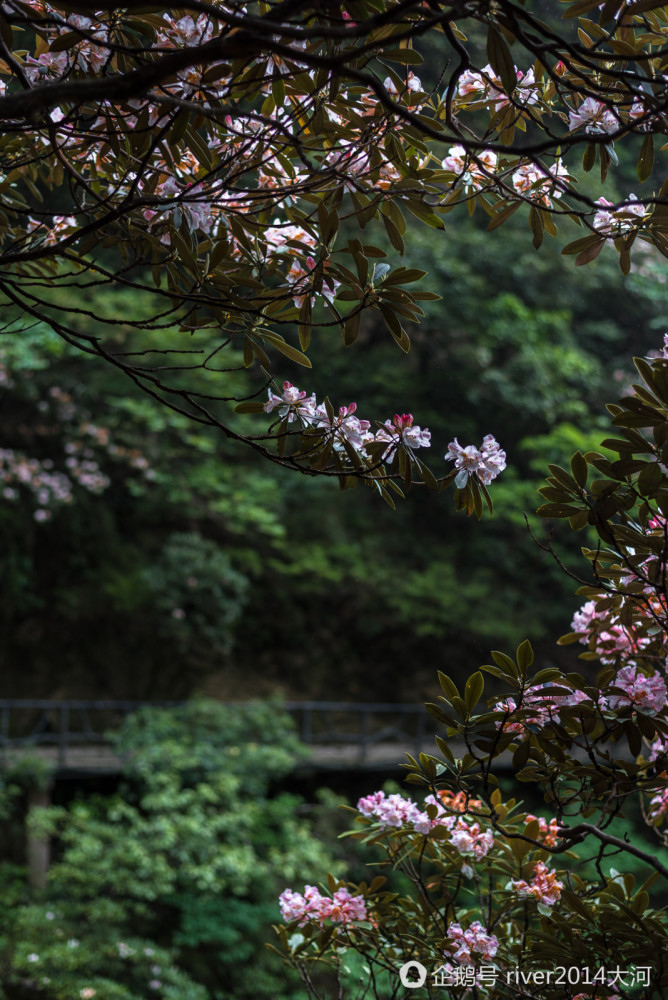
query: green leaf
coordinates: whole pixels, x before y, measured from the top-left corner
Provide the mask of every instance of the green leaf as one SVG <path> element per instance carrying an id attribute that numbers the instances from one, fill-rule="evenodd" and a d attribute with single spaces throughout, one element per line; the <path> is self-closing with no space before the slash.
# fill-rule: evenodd
<path id="1" fill-rule="evenodd" d="M 471 712 L 480 699 L 484 689 L 484 679 L 480 671 L 476 671 L 467 681 L 465 686 L 464 699 L 468 711 Z"/>
<path id="2" fill-rule="evenodd" d="M 355 342 L 358 337 L 361 317 L 361 311 L 357 310 L 348 317 L 344 326 L 344 342 L 345 346 L 349 346 Z"/>
<path id="3" fill-rule="evenodd" d="M 81 34 L 77 31 L 70 31 L 58 36 L 52 42 L 49 47 L 49 52 L 56 53 L 65 51 L 82 42 L 83 38 Z"/>
<path id="4" fill-rule="evenodd" d="M 536 249 L 540 247 L 543 241 L 543 223 L 541 213 L 535 206 L 531 206 L 529 217 L 529 222 L 533 235 L 533 244 Z"/>
<path id="5" fill-rule="evenodd" d="M 264 404 L 259 401 L 245 401 L 238 404 L 234 407 L 234 412 L 243 413 L 258 413 L 264 411 Z"/>
<path id="6" fill-rule="evenodd" d="M 665 482 L 665 478 L 658 462 L 652 462 L 646 464 L 638 476 L 637 485 L 638 489 L 642 496 L 649 497 L 654 496 L 656 492 Z"/>
<path id="7" fill-rule="evenodd" d="M 273 338 L 266 338 L 270 345 L 291 360 L 303 366 L 310 368 L 312 367 L 311 363 L 307 356 L 284 341 Z"/>
<path id="8" fill-rule="evenodd" d="M 415 65 L 421 65 L 424 61 L 422 55 L 413 48 L 403 48 L 384 49 L 381 53 L 382 59 L 402 64 Z"/>
<path id="9" fill-rule="evenodd" d="M 437 735 L 435 737 L 435 741 L 439 749 L 443 755 L 450 763 L 454 764 L 455 759 L 453 754 L 446 740 Z"/>
<path id="10" fill-rule="evenodd" d="M 440 669 L 437 673 L 440 685 L 442 689 L 450 701 L 460 696 L 457 688 L 453 681 L 445 674 Z"/>
<path id="11" fill-rule="evenodd" d="M 584 151 L 582 165 L 585 172 L 590 172 L 596 162 L 597 146 L 595 143 L 588 143 Z"/>
<path id="12" fill-rule="evenodd" d="M 381 217 L 390 241 L 395 249 L 401 254 L 403 255 L 405 248 L 402 237 L 393 221 L 387 216 L 381 213 Z"/>
<path id="13" fill-rule="evenodd" d="M 501 79 L 505 93 L 511 97 L 517 86 L 517 76 L 512 55 L 504 38 L 494 27 L 490 26 L 487 35 L 487 55 L 489 63 Z"/>
<path id="14" fill-rule="evenodd" d="M 495 213 L 487 227 L 487 231 L 491 231 L 497 228 L 507 221 L 514 212 L 516 212 L 522 203 L 520 202 L 515 202 L 509 205 L 508 205 Z"/>
<path id="15" fill-rule="evenodd" d="M 407 199 L 404 203 L 411 213 L 431 227 L 441 230 L 445 230 L 445 226 L 443 222 L 430 206 L 426 205 L 420 201 L 413 199 Z"/>
<path id="16" fill-rule="evenodd" d="M 643 181 L 647 179 L 653 170 L 654 157 L 653 138 L 652 133 L 648 133 L 644 140 L 638 157 L 637 166 L 637 172 L 639 180 Z"/>
<path id="17" fill-rule="evenodd" d="M 573 477 L 579 487 L 584 488 L 586 484 L 588 475 L 588 466 L 584 457 L 580 451 L 577 451 L 571 458 L 570 466 Z"/>
<path id="18" fill-rule="evenodd" d="M 491 654 L 497 666 L 505 670 L 507 676 L 518 679 L 519 675 L 515 661 L 508 655 L 500 651 L 493 650 Z"/>
<path id="19" fill-rule="evenodd" d="M 516 653 L 516 660 L 522 676 L 526 676 L 528 669 L 532 665 L 534 658 L 533 651 L 529 640 L 524 640 L 518 647 Z"/>
<path id="20" fill-rule="evenodd" d="M 576 258 L 575 262 L 577 266 L 582 266 L 594 260 L 600 252 L 606 241 L 605 237 L 600 237 L 597 243 L 593 244 L 589 248 L 582 251 Z"/>
<path id="21" fill-rule="evenodd" d="M 518 770 L 524 766 L 528 760 L 531 748 L 528 738 L 520 744 L 514 754 L 512 760 L 513 769 Z M 513 840 L 510 845 L 515 856 L 523 857 L 532 846 L 518 840 Z"/>

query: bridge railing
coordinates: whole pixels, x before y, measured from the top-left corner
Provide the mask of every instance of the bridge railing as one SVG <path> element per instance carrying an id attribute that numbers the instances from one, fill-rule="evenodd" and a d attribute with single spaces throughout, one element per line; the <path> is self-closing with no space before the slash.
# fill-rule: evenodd
<path id="1" fill-rule="evenodd" d="M 120 726 L 126 716 L 143 707 L 177 707 L 184 702 L 154 702 L 111 700 L 72 700 L 0 699 L 0 758 L 4 758 L 7 750 L 32 747 L 56 747 L 58 768 L 66 767 L 68 749 L 77 746 L 109 744 L 109 732 Z M 374 747 L 390 744 L 417 754 L 424 748 L 428 716 L 422 704 L 315 701 L 286 701 L 282 706 L 295 720 L 300 738 L 307 745 L 313 747 L 346 747 L 353 752 L 357 763 L 365 763 Z"/>
<path id="2" fill-rule="evenodd" d="M 4 758 L 6 750 L 31 747 L 57 747 L 57 762 L 59 767 L 65 767 L 68 749 L 75 745 L 109 744 L 109 733 L 120 726 L 125 718 L 134 711 L 149 704 L 159 707 L 175 707 L 181 702 L 148 702 L 113 700 L 74 700 L 0 699 L 0 753 Z"/>
<path id="3" fill-rule="evenodd" d="M 429 732 L 427 724 L 429 718 L 422 703 L 381 703 L 309 701 L 287 701 L 284 707 L 295 719 L 302 742 L 310 746 L 326 745 L 331 746 L 335 744 L 356 748 L 359 762 L 365 761 L 373 747 L 384 744 L 399 746 L 417 755 L 422 751 Z"/>

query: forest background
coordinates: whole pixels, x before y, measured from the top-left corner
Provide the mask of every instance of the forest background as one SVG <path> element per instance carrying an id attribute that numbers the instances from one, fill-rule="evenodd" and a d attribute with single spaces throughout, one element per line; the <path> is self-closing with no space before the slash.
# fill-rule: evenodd
<path id="1" fill-rule="evenodd" d="M 337 335 L 314 330 L 311 372 L 281 360 L 280 374 L 307 390 L 388 418 L 398 408 L 432 430 L 434 454 L 440 457 L 455 434 L 464 445 L 492 432 L 508 455 L 509 467 L 494 485 L 495 518 L 478 523 L 452 511 L 448 498 L 418 489 L 394 512 L 364 489 L 339 492 L 330 480 L 288 473 L 140 395 L 119 371 L 73 351 L 39 322 L 0 340 L 1 659 L 4 697 L 182 698 L 200 692 L 231 702 L 276 693 L 294 697 L 413 701 L 434 696 L 436 667 L 462 681 L 494 646 L 510 649 L 530 635 L 538 662 L 574 666 L 574 650 L 555 646 L 577 606 L 573 583 L 530 536 L 523 512 L 541 539 L 548 529 L 533 517 L 548 462 L 565 464 L 574 450 L 597 449 L 607 432 L 604 404 L 622 395 L 632 375 L 630 356 L 659 351 L 668 322 L 668 292 L 662 260 L 639 243 L 628 276 L 620 275 L 617 254 L 609 244 L 587 268 L 578 268 L 549 237 L 537 253 L 521 212 L 490 234 L 480 211 L 469 219 L 461 209 L 448 215 L 445 233 L 408 229 L 405 262 L 428 272 L 420 287 L 438 293 L 404 357 L 372 314 L 364 317 L 355 347 L 343 351 Z M 117 738 L 130 757 L 118 794 L 77 800 L 36 817 L 57 848 L 45 896 L 29 894 L 20 867 L 1 865 L 0 986 L 8 997 L 119 999 L 158 994 L 177 1000 L 299 996 L 287 974 L 263 949 L 286 880 L 320 880 L 326 870 L 360 878 L 359 858 L 336 846 L 332 796 L 316 809 L 276 788 L 299 759 L 300 750 L 276 708 L 258 706 L 247 715 L 194 706 L 178 716 L 138 716 Z M 109 293 L 91 286 L 75 300 L 54 288 L 53 297 L 82 333 L 95 333 L 95 316 L 105 314 Z M 616 201 L 632 193 L 638 166 L 620 145 L 619 162 L 607 178 L 606 195 Z M 115 290 L 112 309 L 132 320 L 151 313 L 141 293 Z M 38 774 L 29 772 L 1 791 L 6 816 Z M 568 566 L 579 567 L 577 540 L 562 533 L 558 548 Z M 600 193 L 597 176 L 581 172 L 578 189 L 594 198 Z M 182 330 L 160 330 L 154 343 L 184 342 Z M 237 428 L 254 434 L 259 418 L 236 414 Z M 127 348 L 132 330 L 117 326 L 114 347 Z M 383 234 L 369 235 L 399 261 Z M 58 191 L 44 210 L 59 213 Z M 3 322 L 11 328 L 11 307 L 3 304 Z M 354 220 L 343 237 L 359 235 Z"/>
<path id="2" fill-rule="evenodd" d="M 559 663 L 573 654 L 554 645 L 577 606 L 573 584 L 531 538 L 524 517 L 543 540 L 546 526 L 533 516 L 548 462 L 564 463 L 575 449 L 596 449 L 605 435 L 604 404 L 621 396 L 632 376 L 630 357 L 659 349 L 668 321 L 668 290 L 660 256 L 640 245 L 629 275 L 620 275 L 615 249 L 607 246 L 593 264 L 578 269 L 549 238 L 537 252 L 527 238 L 527 221 L 515 216 L 498 232 L 486 234 L 486 219 L 451 213 L 445 233 L 408 229 L 406 260 L 430 273 L 421 286 L 442 295 L 441 301 L 424 303 L 426 314 L 406 357 L 388 339 L 374 313 L 364 317 L 358 343 L 344 352 L 333 335 L 313 336 L 313 372 L 284 361 L 283 374 L 301 387 L 388 417 L 398 407 L 432 429 L 434 450 L 444 452 L 455 432 L 463 444 L 492 432 L 508 453 L 508 469 L 494 486 L 495 517 L 478 524 L 450 512 L 446 498 L 413 489 L 410 501 L 393 512 L 366 490 L 340 492 L 331 482 L 288 473 L 142 397 L 122 374 L 69 348 L 44 326 L 0 344 L 2 446 L 68 476 L 63 498 L 45 505 L 37 490 L 11 476 L 5 463 L 0 500 L 1 654 L 4 696 L 178 698 L 197 692 L 232 700 L 278 692 L 287 697 L 332 698 L 352 699 L 412 701 L 432 694 L 436 667 L 461 677 L 494 644 L 513 646 L 530 634 L 539 659 Z M 622 160 L 609 187 L 612 198 L 622 197 L 633 184 L 636 164 Z M 115 291 L 115 310 L 136 318 L 144 307 L 139 292 Z M 102 304 L 92 287 L 78 322 L 87 331 Z M 563 531 L 566 560 L 578 544 Z M 246 430 L 257 417 L 234 417 Z M 581 188 L 596 182 L 584 173 Z"/>

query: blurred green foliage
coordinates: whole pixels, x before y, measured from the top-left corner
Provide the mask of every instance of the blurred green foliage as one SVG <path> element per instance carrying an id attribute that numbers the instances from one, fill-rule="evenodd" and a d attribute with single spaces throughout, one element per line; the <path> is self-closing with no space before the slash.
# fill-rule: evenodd
<path id="1" fill-rule="evenodd" d="M 452 439 L 475 444 L 492 432 L 508 453 L 509 469 L 492 485 L 496 516 L 477 525 L 451 513 L 447 499 L 413 490 L 410 502 L 391 512 L 365 489 L 339 492 L 331 482 L 285 473 L 145 396 L 114 369 L 78 354 L 38 326 L 2 340 L 0 359 L 11 379 L 0 402 L 4 445 L 67 469 L 68 444 L 80 439 L 110 484 L 98 495 L 73 483 L 73 502 L 54 506 L 50 520 L 35 522 L 35 499 L 19 484 L 17 498 L 0 498 L 0 613 L 3 623 L 0 651 L 7 694 L 178 698 L 198 689 L 227 699 L 252 693 L 330 698 L 333 675 L 340 698 L 412 700 L 432 693 L 435 666 L 463 676 L 467 662 L 485 655 L 490 642 L 513 645 L 530 631 L 541 659 L 571 657 L 553 646 L 576 606 L 571 583 L 530 538 L 524 513 L 539 536 L 545 531 L 532 518 L 547 465 L 600 443 L 604 403 L 616 399 L 631 374 L 629 357 L 659 346 L 659 329 L 668 317 L 668 298 L 653 257 L 645 255 L 624 280 L 614 250 L 604 250 L 593 265 L 576 269 L 550 239 L 536 253 L 516 217 L 492 235 L 484 232 L 485 219 L 451 216 L 445 235 L 408 230 L 406 260 L 430 273 L 422 285 L 443 295 L 440 302 L 425 302 L 426 319 L 412 333 L 412 351 L 404 357 L 372 317 L 364 317 L 356 345 L 342 351 L 336 332 L 314 330 L 312 372 L 285 363 L 284 376 L 337 406 L 356 400 L 360 417 L 383 420 L 398 412 L 412 412 L 420 425 L 431 427 L 435 467 Z M 100 308 L 100 291 L 92 287 L 72 317 L 84 332 L 97 333 L 96 314 L 115 312 L 119 324 L 104 333 L 122 351 L 125 337 L 123 317 L 143 315 L 142 296 L 127 290 Z M 203 373 L 198 386 L 235 395 L 244 376 L 230 371 Z M 235 415 L 240 429 L 261 434 L 269 420 L 263 416 Z M 154 340 L 181 348 L 192 342 L 188 333 L 160 330 Z M 565 539 L 564 561 L 577 565 L 577 546 Z M 107 443 L 80 429 L 87 425 L 102 429 Z M 54 387 L 68 397 L 70 410 L 50 394 Z"/>
<path id="2" fill-rule="evenodd" d="M 71 1000 L 89 995 L 99 1000 L 138 1000 L 155 995 L 174 1000 L 254 1000 L 262 995 L 295 1000 L 301 996 L 298 983 L 264 944 L 279 916 L 277 897 L 288 884 L 321 879 L 326 871 L 340 868 L 312 830 L 303 801 L 293 794 L 271 791 L 274 784 L 291 771 L 303 753 L 290 720 L 275 703 L 228 707 L 199 700 L 178 709 L 146 709 L 130 717 L 116 737 L 117 749 L 126 756 L 125 779 L 117 795 L 80 798 L 69 807 L 36 808 L 31 815 L 33 830 L 53 837 L 58 850 L 45 893 L 29 902 L 17 893 L 13 910 L 3 916 L 1 969 L 8 993 L 27 983 L 49 1000 Z"/>

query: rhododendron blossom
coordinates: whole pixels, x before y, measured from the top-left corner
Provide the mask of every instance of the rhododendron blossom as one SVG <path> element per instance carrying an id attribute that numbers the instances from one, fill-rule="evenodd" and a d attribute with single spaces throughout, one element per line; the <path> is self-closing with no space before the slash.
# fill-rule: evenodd
<path id="1" fill-rule="evenodd" d="M 412 825 L 418 833 L 427 834 L 432 826 L 432 822 L 427 813 L 421 811 L 411 799 L 406 799 L 397 793 L 386 796 L 384 792 L 379 791 L 371 795 L 361 798 L 357 804 L 358 811 L 365 817 L 377 820 L 382 828 L 400 828 L 407 825 Z"/>
<path id="2" fill-rule="evenodd" d="M 511 99 L 505 92 L 501 81 L 489 63 L 479 72 L 464 71 L 458 78 L 458 96 L 475 95 L 476 100 L 485 100 L 497 110 L 509 104 L 530 105 L 536 104 L 539 99 L 539 92 L 532 68 L 525 73 L 515 67 L 517 85 Z"/>
<path id="3" fill-rule="evenodd" d="M 582 702 L 591 701 L 583 691 L 574 690 L 567 694 L 553 694 L 550 690 L 550 684 L 539 687 L 529 688 L 524 692 L 521 704 L 512 697 L 495 703 L 493 711 L 506 713 L 510 718 L 501 720 L 497 723 L 504 732 L 524 732 L 532 727 L 542 727 L 551 722 L 559 722 L 559 708 L 574 706 Z M 515 719 L 512 717 L 521 710 L 521 716 Z"/>
<path id="4" fill-rule="evenodd" d="M 462 447 L 456 438 L 448 446 L 448 453 L 444 456 L 446 461 L 454 460 L 456 468 L 470 476 L 476 475 L 483 484 L 487 485 L 506 468 L 506 454 L 492 435 L 486 435 L 479 450 L 472 445 Z M 459 475 L 456 481 L 460 487 Z M 461 483 L 461 486 L 465 484 L 465 478 Z"/>
<path id="5" fill-rule="evenodd" d="M 599 133 L 612 133 L 617 131 L 620 126 L 619 120 L 613 112 L 603 104 L 591 97 L 587 97 L 576 110 L 569 112 L 569 130 L 574 131 L 584 127 L 586 132 L 594 134 Z"/>
<path id="6" fill-rule="evenodd" d="M 362 896 L 353 896 L 345 887 L 334 892 L 333 897 L 322 896 L 317 888 L 306 884 L 303 895 L 286 888 L 279 898 L 279 902 L 282 918 L 287 922 L 298 921 L 300 927 L 305 926 L 310 920 L 322 926 L 327 921 L 337 924 L 346 924 L 367 919 L 366 903 Z"/>
<path id="7" fill-rule="evenodd" d="M 549 870 L 544 862 L 540 861 L 534 865 L 534 874 L 530 884 L 523 880 L 512 881 L 512 888 L 521 896 L 529 896 L 546 906 L 552 906 L 559 900 L 564 884 L 557 879 L 555 873 Z"/>
<path id="8" fill-rule="evenodd" d="M 392 420 L 386 420 L 383 427 L 378 430 L 375 435 L 375 441 L 389 441 L 389 446 L 382 455 L 382 461 L 391 461 L 396 453 L 398 443 L 401 441 L 410 448 L 430 447 L 431 441 L 431 433 L 427 428 L 423 429 L 414 424 L 413 414 L 395 414 Z"/>
<path id="9" fill-rule="evenodd" d="M 450 828 L 450 842 L 462 856 L 472 855 L 476 860 L 481 860 L 490 850 L 494 843 L 494 834 L 491 829 L 483 830 L 478 822 L 470 824 L 461 819 L 457 819 Z M 448 821 L 440 821 L 443 826 L 449 826 Z"/>
<path id="10" fill-rule="evenodd" d="M 295 387 L 289 381 L 285 381 L 282 387 L 284 392 L 279 396 L 268 390 L 268 399 L 263 408 L 268 414 L 278 409 L 278 415 L 282 418 L 286 417 L 290 423 L 298 416 L 303 418 L 306 422 L 310 422 L 314 415 L 316 404 L 314 395 L 307 397 L 306 392 Z"/>
<path id="11" fill-rule="evenodd" d="M 590 646 L 597 654 L 603 664 L 614 663 L 620 655 L 627 656 L 637 654 L 650 643 L 647 636 L 637 635 L 630 629 L 618 622 L 616 615 L 608 609 L 600 612 L 596 610 L 596 603 L 590 599 L 574 614 L 571 624 L 572 630 L 580 636 L 579 642 Z"/>
<path id="12" fill-rule="evenodd" d="M 651 799 L 647 813 L 648 818 L 653 824 L 657 825 L 662 822 L 665 817 L 668 813 L 668 787 L 656 793 Z"/>
<path id="13" fill-rule="evenodd" d="M 650 752 L 649 759 L 650 763 L 654 762 L 658 757 L 668 754 L 668 737 L 659 736 L 650 744 Z"/>
<path id="14" fill-rule="evenodd" d="M 458 922 L 451 923 L 448 927 L 446 933 L 449 942 L 448 947 L 454 951 L 449 950 L 444 952 L 444 957 L 451 958 L 462 965 L 474 965 L 480 958 L 489 961 L 496 955 L 499 944 L 498 938 L 494 934 L 489 934 L 480 921 L 475 921 L 464 931 Z"/>
<path id="15" fill-rule="evenodd" d="M 466 813 L 470 810 L 477 810 L 483 808 L 483 801 L 469 796 L 463 791 L 453 793 L 445 789 L 437 791 L 437 797 L 441 805 L 450 811 L 462 813 Z"/>
<path id="16" fill-rule="evenodd" d="M 512 174 L 512 181 L 515 191 L 522 194 L 546 207 L 552 206 L 551 197 L 560 198 L 563 192 L 559 185 L 569 178 L 569 172 L 559 160 L 546 171 L 532 163 L 523 164 Z"/>
<path id="17" fill-rule="evenodd" d="M 457 181 L 465 187 L 476 191 L 481 189 L 484 184 L 493 182 L 493 176 L 497 168 L 498 160 L 497 154 L 490 150 L 484 150 L 473 156 L 467 153 L 463 146 L 457 145 L 450 148 L 447 156 L 442 162 L 443 170 L 452 172 L 457 175 Z"/>
<path id="18" fill-rule="evenodd" d="M 387 796 L 380 791 L 358 800 L 357 808 L 365 817 L 377 820 L 383 828 L 410 826 L 418 833 L 428 835 L 435 826 L 447 829 L 450 836 L 443 842 L 451 844 L 461 856 L 472 856 L 479 861 L 489 852 L 494 842 L 494 835 L 492 829 L 484 829 L 479 822 L 470 823 L 451 811 L 447 811 L 441 798 L 430 794 L 425 798 L 424 807 L 431 806 L 429 811 L 421 811 L 413 801 L 396 794 Z"/>
<path id="19" fill-rule="evenodd" d="M 654 715 L 660 712 L 666 705 L 668 698 L 666 683 L 659 673 L 655 670 L 649 677 L 642 673 L 637 666 L 629 664 L 621 668 L 611 683 L 614 688 L 621 688 L 624 694 L 609 694 L 608 699 L 609 707 L 613 710 L 631 705 L 638 710 L 646 714 Z"/>
<path id="20" fill-rule="evenodd" d="M 537 820 L 539 825 L 539 831 L 536 837 L 544 843 L 546 847 L 555 847 L 559 839 L 559 823 L 554 817 L 549 822 L 543 817 L 537 817 L 532 814 L 527 814 L 525 818 L 526 825 Z"/>
<path id="21" fill-rule="evenodd" d="M 595 202 L 602 207 L 594 216 L 592 223 L 594 230 L 611 238 L 628 233 L 637 228 L 638 224 L 649 213 L 645 205 L 638 201 L 635 195 L 631 194 L 627 203 L 616 209 L 613 203 L 602 197 Z"/>

